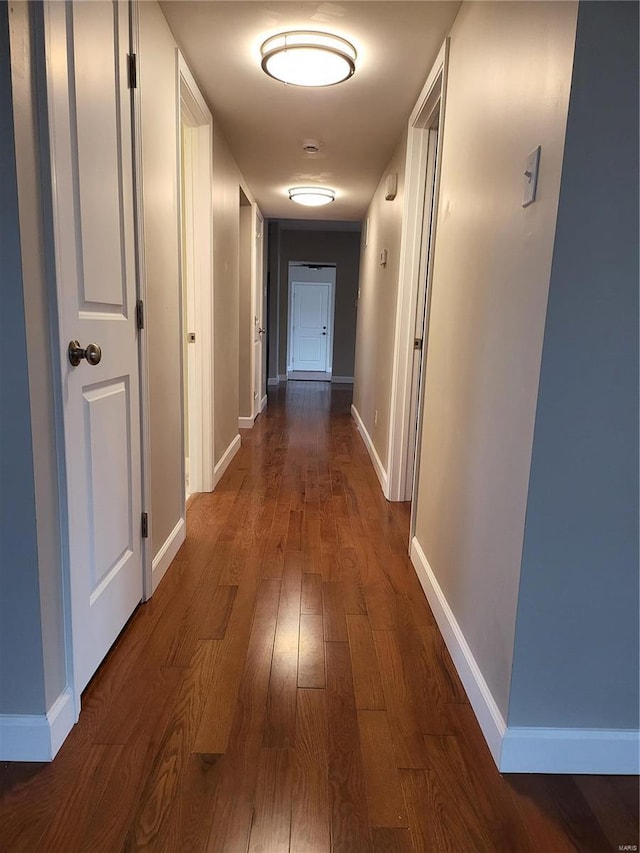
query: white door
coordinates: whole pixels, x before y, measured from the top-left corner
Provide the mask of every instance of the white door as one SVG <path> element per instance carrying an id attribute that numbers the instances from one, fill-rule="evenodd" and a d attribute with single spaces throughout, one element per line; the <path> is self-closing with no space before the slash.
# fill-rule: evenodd
<path id="1" fill-rule="evenodd" d="M 322 372 L 327 370 L 327 358 L 329 329 L 330 283 L 305 283 L 293 281 L 292 364 L 290 368 L 294 371 L 309 371 Z"/>
<path id="2" fill-rule="evenodd" d="M 49 2 L 44 9 L 53 191 L 53 209 L 67 486 L 74 689 L 78 697 L 142 597 L 140 419 L 132 183 L 131 108 L 128 86 L 129 9 L 127 2 L 70 3 Z M 93 366 L 84 356 L 76 367 L 70 363 L 67 346 L 76 339 L 83 350 L 90 342 L 101 347 L 101 361 Z"/>
<path id="3" fill-rule="evenodd" d="M 266 323 L 264 319 L 264 304 L 263 300 L 264 284 L 263 260 L 264 224 L 261 216 L 256 214 L 255 223 L 256 227 L 254 252 L 255 250 L 255 266 L 256 272 L 254 284 L 254 299 L 255 303 L 254 326 L 254 366 L 253 389 L 253 412 L 254 418 L 261 411 L 263 366 Z"/>

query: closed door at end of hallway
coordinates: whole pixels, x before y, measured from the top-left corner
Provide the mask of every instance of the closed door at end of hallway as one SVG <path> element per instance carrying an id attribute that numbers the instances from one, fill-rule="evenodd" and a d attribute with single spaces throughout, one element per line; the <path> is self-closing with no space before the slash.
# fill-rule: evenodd
<path id="1" fill-rule="evenodd" d="M 330 283 L 315 283 L 293 282 L 293 310 L 292 369 L 296 371 L 329 371 L 328 359 Z"/>

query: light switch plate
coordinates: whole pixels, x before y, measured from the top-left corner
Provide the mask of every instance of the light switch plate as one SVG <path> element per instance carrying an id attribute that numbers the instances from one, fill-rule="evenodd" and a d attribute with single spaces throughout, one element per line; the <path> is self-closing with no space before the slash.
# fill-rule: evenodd
<path id="1" fill-rule="evenodd" d="M 536 149 L 529 154 L 526 163 L 524 174 L 524 186 L 522 206 L 526 207 L 535 201 L 539 168 L 541 149 L 540 145 Z"/>

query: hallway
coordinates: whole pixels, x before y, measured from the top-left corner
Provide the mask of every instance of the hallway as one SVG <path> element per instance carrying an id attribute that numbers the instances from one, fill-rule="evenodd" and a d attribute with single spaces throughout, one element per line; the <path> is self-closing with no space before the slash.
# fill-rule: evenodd
<path id="1" fill-rule="evenodd" d="M 618 844 L 637 844 L 637 777 L 499 776 L 407 556 L 409 505 L 386 503 L 350 413 L 351 387 L 292 381 L 272 391 L 267 410 L 242 437 L 242 448 L 214 493 L 197 495 L 188 509 L 188 538 L 152 601 L 139 608 L 85 692 L 81 717 L 52 764 L 0 765 L 0 850 L 10 853 L 107 852 L 124 850 L 324 853 L 328 851 L 435 851 L 517 853 L 615 850 Z"/>

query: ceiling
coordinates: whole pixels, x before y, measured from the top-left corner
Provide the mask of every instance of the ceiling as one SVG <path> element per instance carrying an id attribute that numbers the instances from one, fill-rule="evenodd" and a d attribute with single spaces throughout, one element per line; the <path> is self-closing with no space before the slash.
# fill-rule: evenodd
<path id="1" fill-rule="evenodd" d="M 432 64 L 461 3 L 412 0 L 317 2 L 242 0 L 161 0 L 160 6 L 258 204 L 266 217 L 335 220 L 362 220 L 385 166 L 391 157 Z M 317 89 L 286 86 L 263 73 L 260 66 L 260 46 L 267 36 L 287 29 L 308 29 L 333 32 L 350 40 L 358 51 L 355 76 L 340 85 Z M 304 208 L 288 200 L 287 188 L 311 182 L 336 189 L 336 202 L 320 208 Z M 317 138 L 323 143 L 319 154 L 307 154 L 302 150 L 303 139 Z"/>

